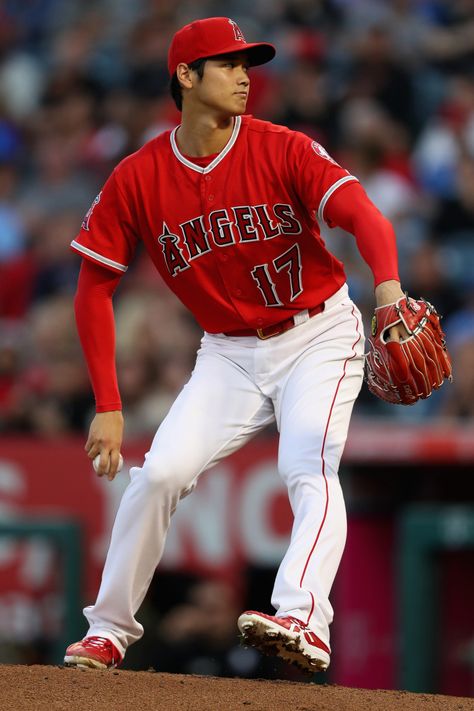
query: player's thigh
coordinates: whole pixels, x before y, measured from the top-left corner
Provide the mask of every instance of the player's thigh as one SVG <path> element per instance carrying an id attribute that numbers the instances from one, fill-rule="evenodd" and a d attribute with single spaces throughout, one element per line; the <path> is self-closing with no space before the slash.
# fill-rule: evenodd
<path id="1" fill-rule="evenodd" d="M 303 474 L 319 474 L 324 466 L 327 475 L 336 474 L 346 439 L 352 409 L 361 387 L 363 376 L 363 338 L 361 330 L 360 315 L 348 310 L 347 317 L 333 330 L 332 337 L 321 342 L 317 341 L 301 355 L 286 382 L 277 405 L 277 423 L 280 431 L 279 464 L 280 472 L 290 487 Z"/>
<path id="2" fill-rule="evenodd" d="M 182 479 L 184 484 L 241 446 L 274 418 L 272 404 L 255 385 L 243 369 L 227 358 L 212 352 L 200 352 L 192 376 L 177 398 L 157 432 L 147 457 L 148 463 L 158 467 L 168 477 Z"/>

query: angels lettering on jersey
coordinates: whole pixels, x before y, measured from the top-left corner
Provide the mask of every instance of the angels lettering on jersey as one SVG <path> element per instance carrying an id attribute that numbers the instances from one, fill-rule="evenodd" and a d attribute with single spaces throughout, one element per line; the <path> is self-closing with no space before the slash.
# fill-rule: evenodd
<path id="1" fill-rule="evenodd" d="M 201 215 L 179 224 L 177 231 L 172 231 L 166 221 L 158 238 L 169 274 L 173 277 L 190 266 L 190 262 L 209 253 L 215 247 L 224 248 L 232 245 L 258 241 L 270 240 L 279 235 L 294 236 L 302 233 L 302 225 L 296 217 L 292 205 L 279 203 L 272 206 L 266 204 L 250 206 L 238 206 L 215 210 L 205 217 Z"/>

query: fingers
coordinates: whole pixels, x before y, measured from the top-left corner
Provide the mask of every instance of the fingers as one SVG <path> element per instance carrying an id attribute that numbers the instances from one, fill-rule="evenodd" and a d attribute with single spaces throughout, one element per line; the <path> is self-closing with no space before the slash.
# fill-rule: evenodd
<path id="1" fill-rule="evenodd" d="M 108 476 L 109 482 L 113 480 L 118 472 L 122 468 L 123 459 L 119 450 L 115 450 L 110 453 L 109 458 L 110 464 L 110 468 L 108 472 Z"/>
<path id="2" fill-rule="evenodd" d="M 97 444 L 94 437 L 92 431 L 92 427 L 89 433 L 88 438 L 84 446 L 84 449 L 89 457 L 94 458 L 100 450 L 97 448 Z"/>
<path id="3" fill-rule="evenodd" d="M 99 477 L 106 476 L 110 481 L 114 479 L 115 475 L 122 469 L 123 463 L 123 458 L 120 452 L 115 451 L 108 453 L 104 449 L 101 453 L 96 455 L 92 461 L 93 467 Z"/>
<path id="4" fill-rule="evenodd" d="M 390 341 L 403 342 L 409 336 L 408 332 L 402 323 L 396 325 L 389 329 L 389 337 L 386 341 Z"/>

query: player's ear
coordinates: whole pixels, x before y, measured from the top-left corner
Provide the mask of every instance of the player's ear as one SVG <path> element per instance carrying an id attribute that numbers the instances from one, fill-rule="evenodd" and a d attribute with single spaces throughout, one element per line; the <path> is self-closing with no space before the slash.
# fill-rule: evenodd
<path id="1" fill-rule="evenodd" d="M 179 63 L 176 69 L 176 73 L 178 81 L 181 87 L 189 89 L 193 87 L 193 79 L 192 72 L 188 65 L 184 63 Z"/>

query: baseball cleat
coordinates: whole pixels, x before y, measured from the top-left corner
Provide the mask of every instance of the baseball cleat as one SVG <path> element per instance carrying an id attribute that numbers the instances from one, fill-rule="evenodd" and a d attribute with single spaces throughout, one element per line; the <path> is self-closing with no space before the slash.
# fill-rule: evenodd
<path id="1" fill-rule="evenodd" d="M 277 617 L 254 611 L 245 611 L 238 619 L 238 626 L 243 636 L 243 643 L 256 648 L 263 653 L 270 656 L 277 656 L 295 665 L 305 672 L 310 673 L 324 671 L 328 668 L 330 661 L 330 649 L 301 621 L 293 617 Z"/>
<path id="2" fill-rule="evenodd" d="M 117 667 L 121 663 L 123 658 L 115 646 L 109 639 L 98 636 L 91 636 L 85 638 L 81 641 L 72 644 L 67 648 L 64 660 L 65 665 L 81 668 L 90 668 L 102 670 L 112 669 Z"/>

